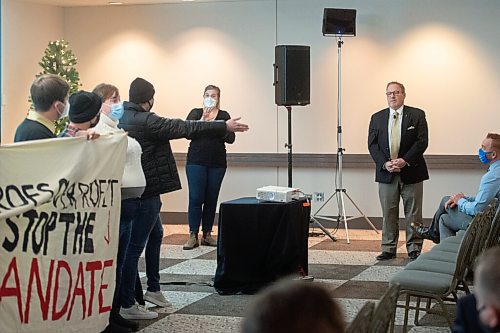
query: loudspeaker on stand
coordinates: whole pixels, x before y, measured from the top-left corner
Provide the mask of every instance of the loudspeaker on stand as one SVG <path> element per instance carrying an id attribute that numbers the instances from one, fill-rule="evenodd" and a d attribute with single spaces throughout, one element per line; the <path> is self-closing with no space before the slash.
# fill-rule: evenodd
<path id="1" fill-rule="evenodd" d="M 275 50 L 274 79 L 275 93 L 275 103 L 280 106 L 284 106 L 305 105 L 310 104 L 310 46 L 288 45 L 276 45 Z"/>

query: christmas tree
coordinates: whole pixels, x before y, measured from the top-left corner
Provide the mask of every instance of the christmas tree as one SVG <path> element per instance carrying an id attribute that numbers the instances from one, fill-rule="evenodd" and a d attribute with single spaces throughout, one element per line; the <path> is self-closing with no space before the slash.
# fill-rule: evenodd
<path id="1" fill-rule="evenodd" d="M 77 60 L 73 52 L 69 47 L 69 43 L 63 39 L 62 40 L 50 41 L 44 52 L 44 55 L 39 63 L 42 68 L 42 72 L 37 75 L 37 77 L 44 74 L 55 74 L 60 76 L 66 80 L 70 87 L 69 93 L 71 94 L 79 90 L 80 86 L 81 86 L 79 74 L 75 67 Z M 67 117 L 59 119 L 56 123 L 56 134 L 60 132 L 65 127 L 68 122 Z"/>

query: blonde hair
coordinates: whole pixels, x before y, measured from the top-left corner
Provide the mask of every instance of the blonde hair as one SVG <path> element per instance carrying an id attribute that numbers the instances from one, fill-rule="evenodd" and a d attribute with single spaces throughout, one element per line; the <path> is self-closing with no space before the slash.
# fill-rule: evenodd
<path id="1" fill-rule="evenodd" d="M 99 84 L 94 88 L 92 92 L 96 94 L 100 97 L 101 101 L 102 102 L 103 102 L 112 97 L 115 93 L 119 96 L 119 91 L 117 87 L 113 85 L 105 83 L 100 83 L 102 84 Z"/>

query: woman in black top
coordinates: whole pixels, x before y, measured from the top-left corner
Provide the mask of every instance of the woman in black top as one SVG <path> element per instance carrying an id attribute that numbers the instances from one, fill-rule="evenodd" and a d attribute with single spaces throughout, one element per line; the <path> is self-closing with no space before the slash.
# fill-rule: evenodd
<path id="1" fill-rule="evenodd" d="M 216 246 L 218 242 L 210 235 L 214 222 L 218 196 L 227 165 L 225 143 L 233 143 L 236 135 L 230 131 L 224 136 L 192 136 L 187 157 L 186 169 L 189 191 L 188 217 L 190 233 L 190 239 L 184 244 L 183 249 L 189 250 L 199 246 L 198 239 L 198 233 L 201 223 L 203 235 L 200 245 Z M 220 88 L 210 85 L 205 88 L 204 95 L 204 108 L 194 108 L 189 114 L 186 120 L 197 120 L 212 121 L 217 120 L 225 121 L 230 119 L 229 113 L 220 109 Z"/>

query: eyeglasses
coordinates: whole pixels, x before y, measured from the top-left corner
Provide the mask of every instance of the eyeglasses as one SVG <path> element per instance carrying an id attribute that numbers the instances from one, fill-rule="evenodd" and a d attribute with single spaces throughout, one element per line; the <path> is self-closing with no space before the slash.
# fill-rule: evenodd
<path id="1" fill-rule="evenodd" d="M 386 96 L 390 96 L 392 95 L 396 96 L 402 93 L 399 91 L 394 91 L 392 92 L 386 92 Z"/>

